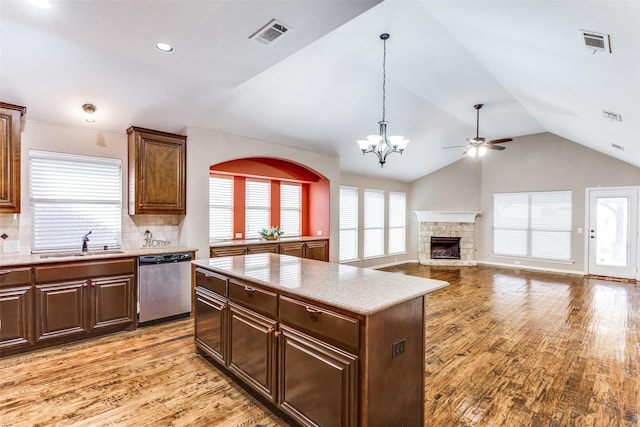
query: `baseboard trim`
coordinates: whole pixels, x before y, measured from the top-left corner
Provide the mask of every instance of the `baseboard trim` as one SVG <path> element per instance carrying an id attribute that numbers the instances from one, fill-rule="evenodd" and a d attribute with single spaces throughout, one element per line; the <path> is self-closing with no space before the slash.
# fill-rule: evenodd
<path id="1" fill-rule="evenodd" d="M 568 274 L 584 276 L 587 274 L 582 271 L 571 270 L 557 269 L 538 267 L 534 266 L 518 265 L 486 261 L 477 260 L 478 265 L 484 265 L 500 267 L 515 269 L 520 269 L 538 271 L 556 273 Z"/>

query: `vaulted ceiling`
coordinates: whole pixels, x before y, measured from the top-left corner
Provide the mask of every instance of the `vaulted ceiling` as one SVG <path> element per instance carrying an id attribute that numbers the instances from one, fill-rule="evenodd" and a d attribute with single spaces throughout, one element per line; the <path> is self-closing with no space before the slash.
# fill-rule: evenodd
<path id="1" fill-rule="evenodd" d="M 178 133 L 186 126 L 206 127 L 337 156 L 345 172 L 410 181 L 460 159 L 464 149 L 442 149 L 446 146 L 465 145 L 467 138 L 475 135 L 475 104 L 484 103 L 480 118 L 480 135 L 491 139 L 550 132 L 640 167 L 640 1 L 483 1 L 439 1 L 263 0 L 247 1 L 167 0 L 162 1 L 114 0 L 49 0 L 51 9 L 39 9 L 22 0 L 0 1 L 0 101 L 28 106 L 27 119 L 124 134 L 130 124 Z M 377 132 L 382 113 L 382 43 L 378 36 L 387 31 L 391 36 L 387 43 L 386 115 L 390 134 L 400 134 L 411 140 L 403 156 L 392 155 L 382 170 L 373 155 L 362 156 L 355 141 Z M 274 17 L 291 29 L 268 46 L 248 37 Z M 586 48 L 580 29 L 610 35 L 611 53 Z M 89 102 L 98 106 L 95 124 L 85 123 L 80 105 Z M 170 42 L 175 50 L 167 54 L 153 48 L 156 41 Z M 602 110 L 620 114 L 622 121 L 605 118 Z"/>

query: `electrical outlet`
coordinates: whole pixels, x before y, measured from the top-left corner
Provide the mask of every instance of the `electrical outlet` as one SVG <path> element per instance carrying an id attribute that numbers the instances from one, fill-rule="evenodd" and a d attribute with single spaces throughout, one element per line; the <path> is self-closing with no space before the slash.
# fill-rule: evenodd
<path id="1" fill-rule="evenodd" d="M 322 236 L 322 232 L 323 234 L 322 230 L 317 230 L 317 232 L 316 232 L 318 236 Z"/>
<path id="2" fill-rule="evenodd" d="M 392 344 L 392 358 L 394 358 L 404 353 L 406 344 L 406 339 L 402 339 L 402 340 L 396 342 Z"/>
<path id="3" fill-rule="evenodd" d="M 242 233 L 235 233 L 235 238 L 237 239 L 241 239 L 242 237 Z"/>

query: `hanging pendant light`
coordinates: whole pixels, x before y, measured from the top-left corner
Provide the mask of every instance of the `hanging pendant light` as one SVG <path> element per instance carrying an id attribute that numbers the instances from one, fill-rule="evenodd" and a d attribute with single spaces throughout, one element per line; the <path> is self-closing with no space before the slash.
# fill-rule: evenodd
<path id="1" fill-rule="evenodd" d="M 368 135 L 365 140 L 358 140 L 357 142 L 363 154 L 370 153 L 376 154 L 382 168 L 385 164 L 387 156 L 392 153 L 402 153 L 410 141 L 401 136 L 391 136 L 387 137 L 387 127 L 388 123 L 385 119 L 386 85 L 386 41 L 391 35 L 384 33 L 378 37 L 383 41 L 384 48 L 383 59 L 383 74 L 382 97 L 382 119 L 379 123 L 379 135 Z"/>

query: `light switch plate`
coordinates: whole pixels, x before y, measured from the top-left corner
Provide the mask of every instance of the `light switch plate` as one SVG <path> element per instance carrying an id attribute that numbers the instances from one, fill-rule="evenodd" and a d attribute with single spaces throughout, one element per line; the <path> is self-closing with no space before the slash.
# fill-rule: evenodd
<path id="1" fill-rule="evenodd" d="M 317 234 L 318 236 L 322 236 L 322 230 L 317 230 Z"/>
<path id="2" fill-rule="evenodd" d="M 242 238 L 242 233 L 235 233 L 235 238 L 240 239 Z"/>

